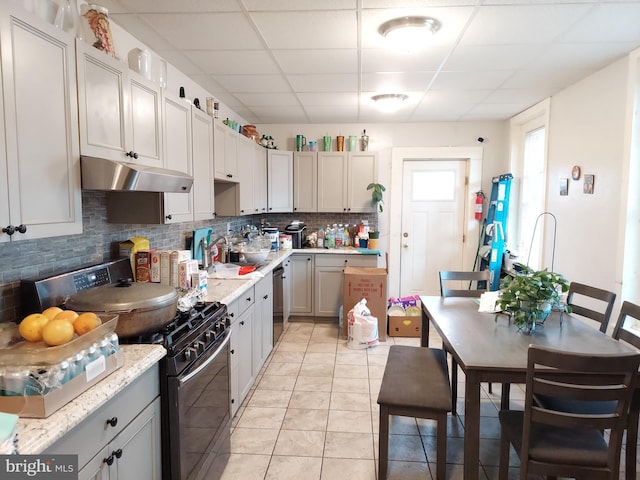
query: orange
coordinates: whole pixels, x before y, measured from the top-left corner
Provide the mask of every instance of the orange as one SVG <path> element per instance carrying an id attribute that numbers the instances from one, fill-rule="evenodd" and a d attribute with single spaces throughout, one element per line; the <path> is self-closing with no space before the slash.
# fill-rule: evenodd
<path id="1" fill-rule="evenodd" d="M 50 346 L 55 346 L 64 344 L 73 339 L 74 331 L 72 324 L 68 320 L 55 318 L 57 319 L 49 321 L 43 328 L 42 333 L 42 337 L 46 344 Z"/>
<path id="2" fill-rule="evenodd" d="M 55 307 L 50 307 L 41 312 L 45 315 L 51 320 L 55 318 L 57 314 L 61 313 L 63 311 L 61 308 L 57 307 L 53 306 Z"/>
<path id="3" fill-rule="evenodd" d="M 101 320 L 95 313 L 91 312 L 85 312 L 78 316 L 73 323 L 73 327 L 75 331 L 78 335 L 83 335 L 88 332 L 101 325 Z"/>
<path id="4" fill-rule="evenodd" d="M 21 336 L 26 340 L 34 342 L 42 340 L 42 333 L 44 325 L 49 322 L 49 317 L 43 314 L 37 313 L 27 315 L 20 323 L 18 329 Z"/>
<path id="5" fill-rule="evenodd" d="M 77 319 L 79 315 L 74 311 L 72 310 L 63 310 L 54 317 L 56 319 L 61 319 L 66 320 L 72 324 Z"/>

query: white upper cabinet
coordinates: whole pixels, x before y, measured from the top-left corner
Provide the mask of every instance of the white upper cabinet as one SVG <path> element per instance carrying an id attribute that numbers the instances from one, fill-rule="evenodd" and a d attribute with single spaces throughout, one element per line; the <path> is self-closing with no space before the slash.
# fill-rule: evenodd
<path id="1" fill-rule="evenodd" d="M 315 152 L 301 152 L 295 151 L 293 157 L 293 193 L 294 197 L 293 204 L 293 212 L 318 212 L 318 154 Z"/>
<path id="2" fill-rule="evenodd" d="M 293 213 L 293 152 L 287 151 L 271 150 L 267 150 L 267 179 L 268 213 Z"/>
<path id="3" fill-rule="evenodd" d="M 214 199 L 214 151 L 213 128 L 213 118 L 195 107 L 192 107 L 191 117 L 192 139 L 193 173 L 194 183 L 192 188 L 194 199 L 194 220 L 205 220 L 215 218 Z"/>
<path id="4" fill-rule="evenodd" d="M 142 164 L 159 167 L 163 166 L 161 126 L 162 122 L 161 116 L 162 96 L 160 87 L 136 73 L 129 70 L 127 65 L 101 52 L 79 39 L 78 44 L 78 88 L 80 127 L 80 147 L 82 155 L 102 157 L 120 161 L 131 161 Z"/>
<path id="5" fill-rule="evenodd" d="M 164 134 L 165 166 L 170 169 L 193 175 L 192 148 L 192 126 L 191 105 L 181 98 L 164 95 L 164 115 L 165 125 Z M 190 193 L 164 193 L 164 223 L 175 223 L 193 220 L 194 212 L 194 201 L 195 180 Z"/>
<path id="6" fill-rule="evenodd" d="M 318 212 L 349 212 L 354 213 L 373 212 L 374 208 L 371 202 L 371 192 L 367 190 L 367 186 L 371 183 L 377 182 L 377 154 L 373 152 L 318 152 Z"/>
<path id="7" fill-rule="evenodd" d="M 219 121 L 214 121 L 214 153 L 215 179 L 227 182 L 238 182 L 238 148 L 239 134 L 234 131 L 224 124 Z"/>
<path id="8" fill-rule="evenodd" d="M 82 233 L 82 220 L 78 134 L 77 93 L 75 77 L 75 38 L 14 7 L 12 2 L 2 2 L 0 9 L 0 55 L 1 59 L 0 132 L 0 226 L 0 242 Z"/>

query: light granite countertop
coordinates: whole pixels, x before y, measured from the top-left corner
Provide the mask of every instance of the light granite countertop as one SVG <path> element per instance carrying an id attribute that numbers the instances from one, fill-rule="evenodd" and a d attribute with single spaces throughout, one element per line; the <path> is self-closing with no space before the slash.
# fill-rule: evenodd
<path id="1" fill-rule="evenodd" d="M 246 279 L 212 278 L 208 279 L 207 295 L 204 301 L 217 301 L 224 304 L 229 304 L 236 300 L 248 289 L 255 284 L 266 275 L 270 275 L 275 268 L 291 255 L 302 254 L 357 255 L 377 255 L 377 251 L 370 251 L 376 253 L 364 253 L 358 249 L 350 247 L 337 249 L 309 248 L 299 249 L 281 250 L 277 252 L 271 252 L 267 258 L 268 263 L 261 267 L 257 272 L 246 275 Z"/>
<path id="2" fill-rule="evenodd" d="M 129 385 L 166 355 L 166 350 L 160 345 L 121 345 L 124 359 L 124 363 L 122 367 L 116 370 L 101 381 L 46 418 L 38 419 L 20 418 L 17 428 L 18 440 L 18 453 L 23 454 L 38 454 L 46 449 L 84 420 L 119 392 Z"/>

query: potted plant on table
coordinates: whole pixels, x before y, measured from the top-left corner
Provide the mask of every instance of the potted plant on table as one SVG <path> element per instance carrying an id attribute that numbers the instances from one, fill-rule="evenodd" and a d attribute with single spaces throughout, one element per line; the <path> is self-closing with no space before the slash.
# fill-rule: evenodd
<path id="1" fill-rule="evenodd" d="M 497 306 L 499 310 L 510 315 L 517 327 L 523 332 L 529 334 L 534 332 L 536 324 L 542 324 L 552 309 L 570 313 L 572 308 L 561 301 L 561 294 L 569 291 L 569 282 L 560 274 L 550 272 L 545 269 L 540 271 L 532 269 L 522 264 L 514 264 L 521 269 L 514 277 L 506 276 L 501 280 Z"/>

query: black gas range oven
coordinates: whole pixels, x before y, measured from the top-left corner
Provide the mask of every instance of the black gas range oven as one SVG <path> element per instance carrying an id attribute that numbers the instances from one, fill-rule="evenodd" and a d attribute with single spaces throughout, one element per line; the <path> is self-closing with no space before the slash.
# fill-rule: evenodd
<path id="1" fill-rule="evenodd" d="M 133 337 L 120 338 L 121 344 L 159 344 L 165 347 L 167 354 L 160 362 L 161 422 L 163 480 L 215 479 L 213 473 L 207 473 L 211 465 L 217 461 L 216 471 L 221 472 L 224 455 L 229 452 L 230 434 L 230 377 L 229 373 L 230 337 L 229 319 L 225 305 L 215 302 L 197 304 L 187 312 L 178 312 L 172 320 L 157 331 Z M 131 277 L 131 264 L 126 258 L 36 280 L 22 280 L 22 305 L 27 310 L 42 310 L 50 306 L 64 306 L 64 301 L 78 291 L 118 282 L 122 278 Z"/>

